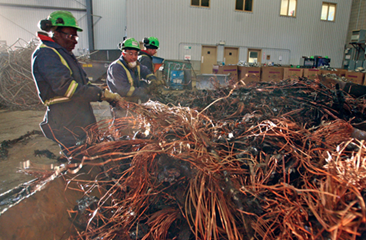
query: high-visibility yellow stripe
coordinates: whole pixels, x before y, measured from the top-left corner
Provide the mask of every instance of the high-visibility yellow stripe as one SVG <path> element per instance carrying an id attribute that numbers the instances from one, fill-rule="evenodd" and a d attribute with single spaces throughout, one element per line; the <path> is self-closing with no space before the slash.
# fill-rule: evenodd
<path id="1" fill-rule="evenodd" d="M 62 63 L 64 65 L 69 69 L 70 73 L 70 75 L 72 75 L 72 71 L 66 61 L 58 51 L 54 48 L 48 46 L 44 44 L 41 44 L 40 48 L 46 48 L 44 47 L 52 49 L 55 53 L 59 56 Z"/>
<path id="2" fill-rule="evenodd" d="M 135 88 L 133 84 L 133 79 L 129 71 L 120 60 L 117 60 L 117 61 L 124 69 L 126 73 L 128 80 L 130 84 L 131 85 L 129 90 L 126 95 L 127 96 L 132 96 L 133 92 L 134 92 Z M 139 80 L 140 78 L 140 68 L 141 67 L 137 66 L 138 74 Z"/>
<path id="3" fill-rule="evenodd" d="M 78 84 L 75 80 L 71 80 L 73 81 L 71 82 L 68 89 L 65 94 L 66 97 L 71 98 L 75 92 L 78 86 Z"/>
<path id="4" fill-rule="evenodd" d="M 75 92 L 78 86 L 78 83 L 74 80 L 72 80 L 67 90 L 64 95 L 64 97 L 59 96 L 46 100 L 44 103 L 45 106 L 49 106 L 53 104 L 65 102 L 68 102 Z M 62 63 L 65 66 L 69 69 L 70 73 L 70 75 L 72 75 L 72 71 L 71 69 L 64 58 L 62 56 L 56 49 L 48 46 L 44 44 L 41 44 L 40 48 L 49 48 L 51 49 L 59 56 Z"/>
<path id="5" fill-rule="evenodd" d="M 64 97 L 56 97 L 45 101 L 44 104 L 45 106 L 49 106 L 53 104 L 66 102 L 70 101 L 70 98 Z"/>

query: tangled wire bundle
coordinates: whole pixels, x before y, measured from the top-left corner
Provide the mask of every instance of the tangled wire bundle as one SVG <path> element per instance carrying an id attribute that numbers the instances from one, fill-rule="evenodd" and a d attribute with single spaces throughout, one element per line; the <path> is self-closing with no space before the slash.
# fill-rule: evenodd
<path id="1" fill-rule="evenodd" d="M 222 89 L 208 93 L 201 93 L 212 105 L 197 107 L 205 101 L 197 101 L 193 98 L 181 98 L 181 102 L 195 102 L 195 108 L 167 105 L 152 100 L 143 105 L 121 102 L 121 106 L 129 109 L 133 114 L 128 117 L 100 122 L 89 129 L 89 137 L 87 143 L 69 152 L 74 162 L 68 166 L 75 172 L 81 167 L 88 165 L 100 169 L 102 173 L 95 179 L 79 181 L 75 175 L 67 182 L 77 182 L 78 190 L 85 194 L 83 211 L 77 210 L 70 211 L 70 216 L 74 220 L 77 232 L 75 239 L 298 239 L 363 239 L 366 233 L 365 178 L 366 154 L 364 142 L 351 137 L 354 129 L 351 123 L 362 119 L 364 99 L 355 99 L 347 95 L 341 98 L 331 90 L 311 82 L 301 80 L 295 83 L 283 82 L 276 85 L 266 84 L 249 88 Z M 101 197 L 95 198 L 89 194 L 94 189 L 98 189 Z"/>
<path id="2" fill-rule="evenodd" d="M 4 106 L 9 109 L 16 110 L 45 109 L 38 97 L 37 91 L 31 72 L 31 56 L 36 47 L 36 42 L 32 41 L 21 47 L 16 48 L 4 47 L 0 49 L 0 105 Z"/>

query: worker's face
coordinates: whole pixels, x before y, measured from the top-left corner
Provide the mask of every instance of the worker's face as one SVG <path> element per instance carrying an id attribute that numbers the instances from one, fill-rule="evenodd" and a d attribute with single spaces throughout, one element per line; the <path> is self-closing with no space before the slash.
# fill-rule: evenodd
<path id="1" fill-rule="evenodd" d="M 78 42 L 78 38 L 77 31 L 75 28 L 69 27 L 58 28 L 54 33 L 53 38 L 55 41 L 57 43 L 66 49 L 70 52 L 75 48 L 75 46 Z"/>
<path id="2" fill-rule="evenodd" d="M 132 63 L 137 61 L 138 55 L 138 51 L 136 50 L 124 50 L 124 54 L 123 55 L 126 61 Z"/>
<path id="3" fill-rule="evenodd" d="M 157 50 L 158 49 L 146 49 L 146 51 L 150 56 L 154 56 L 156 54 Z"/>

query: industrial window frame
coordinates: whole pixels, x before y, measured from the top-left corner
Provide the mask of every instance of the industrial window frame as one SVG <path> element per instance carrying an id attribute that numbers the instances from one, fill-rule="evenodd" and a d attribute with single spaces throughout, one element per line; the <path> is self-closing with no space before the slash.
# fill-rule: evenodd
<path id="1" fill-rule="evenodd" d="M 191 6 L 194 7 L 210 8 L 210 0 L 191 0 Z M 204 6 L 202 5 L 202 1 L 207 1 L 208 6 Z M 198 6 L 197 4 L 194 4 L 194 2 L 198 2 Z"/>
<path id="2" fill-rule="evenodd" d="M 249 12 L 253 12 L 253 4 L 254 0 L 236 0 L 235 5 L 235 11 Z M 247 1 L 251 1 L 251 3 L 250 10 L 246 10 L 245 8 Z M 238 9 L 237 4 L 238 6 L 238 2 L 240 2 L 242 5 L 242 9 Z"/>
<path id="3" fill-rule="evenodd" d="M 283 16 L 296 18 L 297 12 L 297 0 L 281 0 L 280 7 L 280 16 Z M 290 3 L 291 1 L 295 1 L 295 6 L 294 15 L 290 14 Z M 281 13 L 282 7 L 283 9 L 283 4 L 287 4 L 286 9 L 287 7 L 286 11 L 286 14 Z"/>
<path id="4" fill-rule="evenodd" d="M 337 5 L 336 3 L 327 2 L 323 2 L 322 4 L 320 20 L 323 21 L 330 22 L 334 22 L 336 17 Z M 334 9 L 334 13 L 333 20 L 329 20 L 329 10 L 331 6 L 333 6 L 335 10 Z M 322 15 L 323 9 L 324 7 L 328 8 L 326 9 L 327 13 L 326 15 L 326 19 L 322 19 Z"/>

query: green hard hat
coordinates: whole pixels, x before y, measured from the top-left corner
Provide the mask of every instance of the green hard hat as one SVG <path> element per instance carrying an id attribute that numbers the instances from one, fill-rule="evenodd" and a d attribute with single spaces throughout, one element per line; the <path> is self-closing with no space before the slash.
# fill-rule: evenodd
<path id="1" fill-rule="evenodd" d="M 133 38 L 129 38 L 123 41 L 122 46 L 120 46 L 121 50 L 128 49 L 140 50 L 139 42 L 137 41 Z"/>
<path id="2" fill-rule="evenodd" d="M 63 27 L 72 27 L 77 29 L 77 31 L 83 31 L 78 25 L 77 21 L 73 15 L 68 11 L 56 11 L 52 13 L 51 13 L 48 18 L 52 23 L 52 26 Z"/>
<path id="3" fill-rule="evenodd" d="M 69 11 L 65 11 L 59 10 L 61 11 L 56 11 L 51 13 L 46 19 L 40 21 L 39 24 L 40 29 L 47 31 L 47 32 L 51 30 L 51 28 L 56 27 L 69 27 L 76 28 L 78 32 L 79 31 L 83 31 L 78 25 L 77 21 L 73 15 Z"/>
<path id="4" fill-rule="evenodd" d="M 148 38 L 144 38 L 143 41 L 145 47 L 148 48 L 154 48 L 158 49 L 159 47 L 159 42 L 158 38 L 154 37 L 150 37 Z"/>

